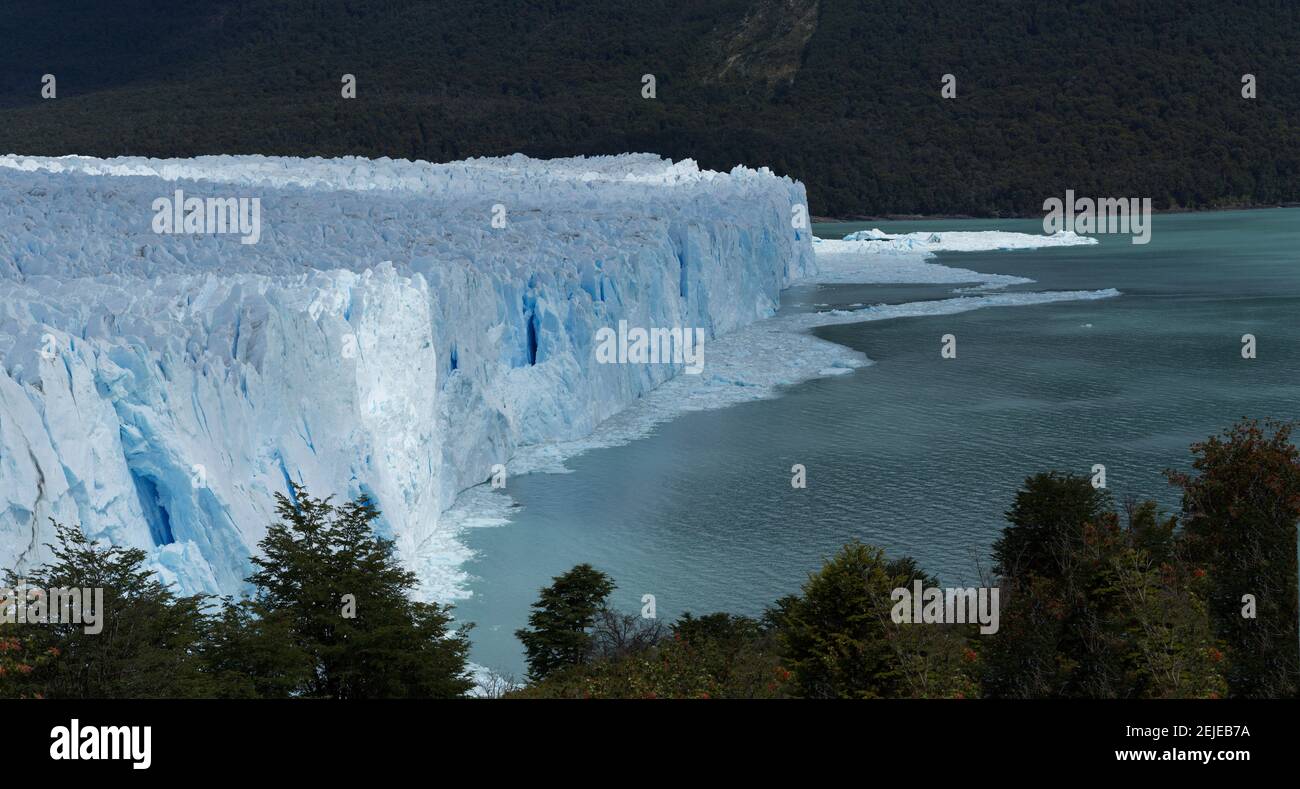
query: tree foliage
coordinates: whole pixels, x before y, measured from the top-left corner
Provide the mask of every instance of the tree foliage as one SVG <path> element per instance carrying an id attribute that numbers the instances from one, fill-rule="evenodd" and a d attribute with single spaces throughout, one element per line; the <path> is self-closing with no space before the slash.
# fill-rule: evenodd
<path id="1" fill-rule="evenodd" d="M 364 497 L 340 506 L 315 498 L 295 484 L 292 498 L 278 495 L 279 522 L 271 526 L 252 561 L 259 569 L 248 579 L 256 589 L 249 614 L 227 613 L 226 622 L 257 621 L 264 631 L 257 641 L 279 643 L 278 635 L 288 634 L 291 645 L 306 655 L 311 669 L 293 689 L 295 695 L 336 698 L 454 697 L 463 695 L 472 685 L 467 675 L 468 627 L 449 632 L 451 617 L 449 607 L 411 599 L 418 582 L 414 574 L 400 566 L 392 541 L 373 533 L 380 512 Z M 292 654 L 281 677 L 292 677 Z"/>
<path id="2" fill-rule="evenodd" d="M 279 498 L 280 521 L 271 525 L 253 562 L 259 569 L 249 580 L 256 590 L 252 599 L 214 602 L 201 596 L 178 597 L 146 568 L 144 551 L 90 542 L 79 528 L 55 524 L 59 543 L 51 546 L 53 560 L 21 577 L 9 572 L 7 584 L 42 588 L 101 588 L 100 630 L 87 632 L 86 622 L 0 624 L 0 697 L 84 698 L 205 697 L 248 698 L 324 697 L 333 698 L 458 697 L 469 689 L 467 626 L 453 631 L 449 607 L 412 600 L 416 577 L 400 566 L 391 541 L 373 534 L 378 513 L 365 498 L 338 507 L 295 486 L 293 499 Z"/>
<path id="3" fill-rule="evenodd" d="M 51 17 L 44 2 L 17 0 L 0 19 L 0 149 L 28 154 L 185 156 L 240 152 L 308 156 L 366 155 L 443 161 L 481 155 L 565 156 L 650 151 L 725 171 L 737 164 L 769 166 L 806 183 L 812 212 L 826 216 L 906 214 L 1041 215 L 1043 199 L 1074 189 L 1080 196 L 1151 197 L 1158 209 L 1300 202 L 1300 42 L 1300 7 L 1293 3 L 1235 4 L 1226 12 L 1221 0 L 1188 0 L 1174 4 L 1045 0 L 1027 8 L 1016 0 L 862 3 L 855 0 L 753 0 L 472 4 L 402 0 L 363 4 L 339 0 L 213 0 L 158 14 L 150 1 L 128 0 Z M 59 99 L 40 99 L 41 71 L 58 76 Z M 358 77 L 357 99 L 342 100 L 339 81 L 346 72 Z M 1248 72 L 1257 78 L 1257 99 L 1243 99 L 1241 79 Z M 642 98 L 642 76 L 651 71 L 657 79 L 657 98 Z M 944 74 L 956 77 L 956 99 L 939 95 Z"/>
<path id="4" fill-rule="evenodd" d="M 987 695 L 1024 698 L 1051 697 L 1123 698 L 1140 697 L 1202 697 L 1223 695 L 1222 658 L 1206 607 L 1204 574 L 1185 560 L 1175 534 L 1177 519 L 1161 516 L 1153 502 L 1131 503 L 1124 523 L 1104 491 L 1094 489 L 1088 477 L 1048 473 L 1029 477 L 1008 514 L 1009 525 L 994 548 L 995 573 L 1003 604 L 1002 631 L 984 650 L 984 687 Z"/>
<path id="5" fill-rule="evenodd" d="M 102 589 L 102 609 L 96 612 L 100 631 L 88 633 L 85 622 L 11 624 L 10 643 L 18 642 L 26 656 L 51 658 L 34 662 L 30 657 L 22 662 L 32 670 L 7 671 L 0 679 L 0 695 L 54 698 L 162 698 L 207 695 L 212 688 L 198 653 L 204 631 L 203 597 L 178 597 L 144 567 L 146 554 L 138 549 L 109 546 L 90 541 L 78 527 L 55 524 L 58 545 L 51 545 L 52 560 L 24 575 L 8 572 L 6 582 L 12 588 L 22 583 L 47 592 L 53 588 Z"/>
<path id="6" fill-rule="evenodd" d="M 616 587 L 606 574 L 584 563 L 553 579 L 553 583 L 542 590 L 529 618 L 529 627 L 515 633 L 524 646 L 528 665 L 528 675 L 531 680 L 539 680 L 562 668 L 584 664 L 591 657 L 593 640 L 590 632 L 608 597 Z"/>
<path id="7" fill-rule="evenodd" d="M 1189 557 L 1208 574 L 1208 601 L 1219 633 L 1232 657 L 1228 677 L 1234 695 L 1265 698 L 1294 697 L 1300 692 L 1300 609 L 1297 594 L 1297 522 L 1300 518 L 1300 454 L 1292 440 L 1293 424 L 1248 420 L 1193 446 L 1193 473 L 1170 472 L 1170 480 L 1183 489 L 1183 525 Z M 1245 616 L 1247 596 L 1254 600 L 1254 616 Z"/>

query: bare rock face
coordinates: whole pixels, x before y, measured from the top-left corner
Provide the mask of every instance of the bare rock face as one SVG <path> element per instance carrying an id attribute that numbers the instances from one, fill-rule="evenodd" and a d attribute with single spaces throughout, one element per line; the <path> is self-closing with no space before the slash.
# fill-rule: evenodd
<path id="1" fill-rule="evenodd" d="M 735 28 L 715 32 L 707 41 L 701 56 L 704 71 L 703 78 L 706 83 L 735 85 L 748 90 L 759 88 L 769 91 L 792 82 L 800 69 L 805 48 L 817 28 L 819 15 L 819 0 L 763 0 L 754 5 Z"/>

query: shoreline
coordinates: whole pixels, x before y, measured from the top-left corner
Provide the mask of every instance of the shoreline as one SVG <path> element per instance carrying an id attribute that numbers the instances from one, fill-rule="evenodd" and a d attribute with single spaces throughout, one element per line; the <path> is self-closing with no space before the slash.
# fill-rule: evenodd
<path id="1" fill-rule="evenodd" d="M 506 464 L 509 475 L 573 473 L 566 461 L 591 451 L 630 444 L 650 436 L 659 425 L 693 412 L 720 410 L 754 400 L 779 399 L 786 388 L 813 380 L 850 374 L 875 362 L 854 348 L 818 337 L 814 330 L 829 326 L 942 315 L 955 315 L 977 310 L 1108 299 L 1123 295 L 1115 289 L 1079 290 L 1003 291 L 1009 285 L 1031 284 L 1035 280 L 1011 275 L 988 274 L 935 261 L 935 250 L 897 252 L 821 253 L 818 274 L 795 282 L 782 292 L 782 308 L 792 288 L 805 285 L 941 285 L 953 287 L 949 298 L 870 305 L 854 309 L 833 309 L 772 315 L 710 341 L 711 366 L 705 375 L 672 377 L 579 439 L 519 447 Z M 410 562 L 421 578 L 421 594 L 432 601 L 454 603 L 475 596 L 469 562 L 476 554 L 464 537 L 470 530 L 512 525 L 517 504 L 508 492 L 494 489 L 484 482 L 460 492 L 451 507 L 440 514 L 439 529 L 418 546 Z M 759 359 L 750 349 L 764 345 L 770 350 Z M 1073 245 L 1086 246 L 1096 242 L 1079 239 Z M 979 253 L 1007 247 L 964 250 Z M 1007 230 L 1005 236 L 1027 236 Z"/>

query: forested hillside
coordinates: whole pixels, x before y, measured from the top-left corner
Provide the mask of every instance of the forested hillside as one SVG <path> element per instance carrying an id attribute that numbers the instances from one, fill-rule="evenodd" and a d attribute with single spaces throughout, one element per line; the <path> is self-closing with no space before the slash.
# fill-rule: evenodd
<path id="1" fill-rule="evenodd" d="M 822 0 L 598 0 L 460 3 L 407 0 L 212 0 L 201 4 L 10 1 L 0 19 L 0 151 L 16 153 L 178 156 L 218 153 L 384 156 L 438 160 L 519 152 L 540 156 L 650 151 L 724 170 L 738 163 L 769 166 L 806 182 L 814 214 L 837 216 L 897 214 L 1038 214 L 1044 198 L 1071 188 L 1084 195 L 1152 197 L 1157 208 L 1271 204 L 1300 201 L 1300 4 L 1292 2 L 1110 1 Z M 41 99 L 41 77 L 57 77 L 57 99 Z M 345 72 L 357 77 L 357 99 L 339 95 Z M 1242 98 L 1242 74 L 1257 77 L 1257 99 Z M 940 98 L 943 74 L 956 76 L 956 99 Z M 643 99 L 643 74 L 656 76 L 656 97 Z"/>

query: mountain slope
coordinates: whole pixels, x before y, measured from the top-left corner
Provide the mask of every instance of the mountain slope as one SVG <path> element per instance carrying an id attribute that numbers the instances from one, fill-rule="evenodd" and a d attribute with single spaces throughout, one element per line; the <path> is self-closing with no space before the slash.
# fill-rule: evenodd
<path id="1" fill-rule="evenodd" d="M 806 182 L 814 212 L 826 215 L 905 213 L 1039 214 L 1043 198 L 1071 188 L 1083 194 L 1152 197 L 1159 208 L 1263 204 L 1300 199 L 1300 4 L 1279 2 L 1010 2 L 808 0 L 482 3 L 219 0 L 194 8 L 131 0 L 52 15 L 47 4 L 19 0 L 0 22 L 0 37 L 12 45 L 0 58 L 0 151 L 41 154 L 185 156 L 212 153 L 392 156 L 437 161 L 520 152 L 543 157 L 649 151 L 723 170 L 739 163 L 768 166 Z M 59 77 L 59 98 L 40 100 L 40 76 Z M 357 75 L 358 98 L 340 98 L 342 74 Z M 957 76 L 957 99 L 939 98 L 942 75 Z M 1257 75 L 1258 99 L 1241 98 L 1244 73 Z M 656 76 L 656 99 L 642 98 L 643 74 Z"/>

